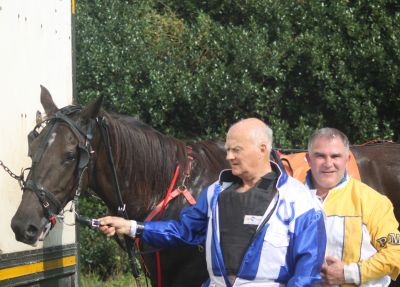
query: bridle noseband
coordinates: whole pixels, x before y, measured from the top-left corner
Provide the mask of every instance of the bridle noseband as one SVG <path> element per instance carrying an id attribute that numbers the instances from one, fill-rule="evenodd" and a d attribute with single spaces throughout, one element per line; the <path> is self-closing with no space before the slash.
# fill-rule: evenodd
<path id="1" fill-rule="evenodd" d="M 62 203 L 56 198 L 54 194 L 48 191 L 47 188 L 37 183 L 35 175 L 35 168 L 42 158 L 53 130 L 61 123 L 66 124 L 79 140 L 79 152 L 78 175 L 79 180 L 76 192 L 79 196 L 82 188 L 82 177 L 85 171 L 87 170 L 90 160 L 91 141 L 93 137 L 92 130 L 92 121 L 89 122 L 88 129 L 86 133 L 82 131 L 82 129 L 68 117 L 76 112 L 82 109 L 78 106 L 72 105 L 63 108 L 56 112 L 54 116 L 48 118 L 43 122 L 35 126 L 35 127 L 28 135 L 28 140 L 29 144 L 40 135 L 39 130 L 45 122 L 47 127 L 48 126 L 43 139 L 34 155 L 32 156 L 31 179 L 29 179 L 22 185 L 23 192 L 27 189 L 32 190 L 38 198 L 43 208 L 45 217 L 53 226 L 55 223 L 55 216 L 60 213 L 63 207 Z M 53 212 L 51 206 L 55 210 Z"/>

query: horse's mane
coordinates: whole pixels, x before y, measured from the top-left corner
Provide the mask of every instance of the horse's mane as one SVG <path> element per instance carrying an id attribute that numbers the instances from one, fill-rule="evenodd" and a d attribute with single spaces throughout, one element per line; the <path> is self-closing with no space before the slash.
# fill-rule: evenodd
<path id="1" fill-rule="evenodd" d="M 175 138 L 164 135 L 141 121 L 133 117 L 116 114 L 112 114 L 104 113 L 109 124 L 110 140 L 113 150 L 115 165 L 120 174 L 120 181 L 123 180 L 120 184 L 122 192 L 140 192 L 144 202 L 137 203 L 138 205 L 152 207 L 160 201 L 160 195 L 163 195 L 167 189 L 172 178 L 178 161 L 184 162 L 185 158 L 185 143 Z"/>
<path id="2" fill-rule="evenodd" d="M 209 140 L 194 143 L 196 142 L 192 142 L 186 143 L 193 147 L 194 152 L 198 155 L 197 160 L 198 160 L 198 164 L 202 166 L 217 167 L 217 170 L 211 171 L 218 173 L 221 171 L 219 169 L 221 165 L 221 161 L 225 161 L 225 153 L 221 153 L 222 150 L 224 150 L 224 146 L 223 142 L 219 141 L 214 141 Z"/>

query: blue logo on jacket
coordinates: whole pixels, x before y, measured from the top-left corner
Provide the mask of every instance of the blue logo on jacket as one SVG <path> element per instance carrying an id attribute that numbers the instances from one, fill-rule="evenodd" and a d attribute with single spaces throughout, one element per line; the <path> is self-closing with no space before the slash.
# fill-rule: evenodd
<path id="1" fill-rule="evenodd" d="M 285 200 L 283 199 L 281 199 L 278 205 L 276 214 L 278 218 L 283 224 L 287 225 L 291 224 L 290 223 L 294 218 L 295 217 L 294 202 L 290 202 L 290 210 L 288 210 L 288 205 L 287 205 Z"/>

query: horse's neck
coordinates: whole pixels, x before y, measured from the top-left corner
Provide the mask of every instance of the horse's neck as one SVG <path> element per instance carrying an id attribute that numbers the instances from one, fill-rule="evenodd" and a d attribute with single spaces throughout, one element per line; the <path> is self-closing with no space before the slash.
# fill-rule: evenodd
<path id="1" fill-rule="evenodd" d="M 139 219 L 147 214 L 158 203 L 163 199 L 173 176 L 178 161 L 182 161 L 185 153 L 185 147 L 184 143 L 175 139 L 162 135 L 156 131 L 135 129 L 134 131 L 124 131 L 124 127 L 113 122 L 110 126 L 110 139 L 112 155 L 120 189 L 124 202 L 131 217 Z M 107 146 L 97 155 L 97 159 L 95 164 L 96 176 L 93 184 L 97 190 L 95 190 L 113 212 L 118 205 L 116 187 L 113 183 L 112 170 L 107 157 Z M 104 146 L 104 139 L 98 139 L 102 144 Z"/>

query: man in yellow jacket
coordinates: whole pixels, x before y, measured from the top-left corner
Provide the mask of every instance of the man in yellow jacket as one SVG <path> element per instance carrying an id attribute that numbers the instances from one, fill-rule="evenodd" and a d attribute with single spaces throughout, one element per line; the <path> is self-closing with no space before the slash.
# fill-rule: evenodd
<path id="1" fill-rule="evenodd" d="M 346 169 L 346 165 L 350 158 L 348 137 L 338 130 L 331 128 L 324 128 L 317 131 L 310 137 L 306 157 L 310 167 L 306 180 L 306 184 L 315 197 L 315 203 L 323 207 L 325 214 L 325 220 L 327 236 L 327 243 L 325 263 L 322 269 L 322 276 L 327 286 L 352 286 L 356 285 L 367 286 L 388 286 L 391 279 L 395 280 L 400 272 L 400 234 L 398 230 L 399 225 L 394 215 L 392 204 L 388 198 L 366 185 L 348 176 Z"/>

